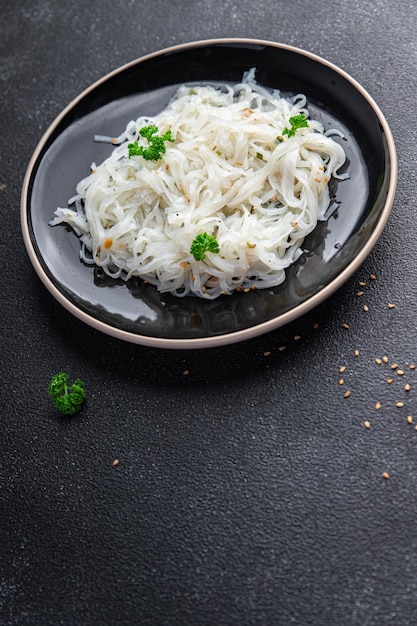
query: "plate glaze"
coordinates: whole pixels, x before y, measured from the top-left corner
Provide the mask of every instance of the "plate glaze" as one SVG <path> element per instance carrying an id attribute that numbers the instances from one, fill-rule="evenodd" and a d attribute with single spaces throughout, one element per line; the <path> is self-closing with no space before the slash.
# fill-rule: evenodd
<path id="1" fill-rule="evenodd" d="M 39 277 L 54 297 L 75 316 L 100 331 L 130 342 L 162 348 L 200 348 L 238 342 L 272 330 L 297 318 L 327 298 L 347 280 L 364 261 L 379 237 L 391 211 L 397 180 L 397 164 L 395 146 L 388 124 L 375 102 L 355 80 L 334 65 L 315 55 L 290 46 L 260 40 L 223 39 L 194 42 L 166 49 L 143 57 L 119 68 L 92 85 L 67 106 L 51 125 L 39 143 L 28 166 L 22 191 L 21 218 L 23 236 L 30 259 Z M 255 67 L 257 83 L 280 91 L 282 96 L 305 93 L 311 117 L 321 121 L 325 129 L 336 128 L 343 133 L 342 143 L 347 157 L 348 181 L 332 181 L 331 193 L 339 207 L 305 239 L 302 256 L 287 272 L 286 282 L 276 288 L 222 296 L 212 301 L 190 296 L 183 298 L 161 293 L 136 278 L 127 282 L 106 278 L 98 269 L 85 266 L 79 259 L 80 241 L 68 227 L 47 225 L 57 206 L 66 206 L 79 180 L 89 174 L 91 162 L 100 163 L 112 152 L 113 146 L 94 142 L 94 134 L 118 135 L 130 120 L 142 115 L 154 115 L 165 107 L 181 83 L 221 85 L 238 82 L 250 67 Z"/>

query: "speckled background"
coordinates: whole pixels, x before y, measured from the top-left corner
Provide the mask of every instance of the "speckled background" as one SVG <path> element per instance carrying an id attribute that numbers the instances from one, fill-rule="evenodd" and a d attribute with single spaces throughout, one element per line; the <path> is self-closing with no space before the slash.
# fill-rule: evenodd
<path id="1" fill-rule="evenodd" d="M 408 366 L 417 361 L 416 264 L 416 134 L 413 114 L 417 79 L 417 3 L 386 0 L 324 3 L 240 0 L 124 2 L 17 0 L 2 3 L 0 27 L 0 208 L 3 226 L 0 245 L 2 263 L 0 393 L 0 626 L 253 626 L 415 626 L 417 611 L 417 405 L 417 372 Z M 121 64 L 163 47 L 194 40 L 224 36 L 268 39 L 294 45 L 327 58 L 357 79 L 377 102 L 390 124 L 399 154 L 399 183 L 392 214 L 380 240 L 362 268 L 329 301 L 289 326 L 245 343 L 203 351 L 164 351 L 126 344 L 92 330 L 66 312 L 42 286 L 27 257 L 20 230 L 20 192 L 26 167 L 39 138 L 62 108 L 91 83 Z M 45 391 L 52 374 L 62 369 L 85 380 L 89 396 L 82 413 L 71 419 L 59 417 Z M 389 368 L 396 361 L 406 374 L 399 376 Z M 386 354 L 388 364 L 374 362 Z"/>

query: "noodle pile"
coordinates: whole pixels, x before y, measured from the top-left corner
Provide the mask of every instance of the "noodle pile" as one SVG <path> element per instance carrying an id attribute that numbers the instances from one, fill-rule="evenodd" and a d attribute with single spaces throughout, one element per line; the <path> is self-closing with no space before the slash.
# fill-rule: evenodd
<path id="1" fill-rule="evenodd" d="M 345 178 L 336 172 L 346 160 L 343 148 L 325 133 L 320 122 L 308 119 L 308 126 L 297 130 L 292 137 L 282 131 L 291 127 L 289 119 L 302 113 L 308 118 L 305 96 L 299 95 L 291 99 L 280 98 L 279 92 L 271 93 L 257 84 L 252 69 L 239 84 L 221 89 L 210 86 L 180 87 L 167 108 L 153 118 L 142 117 L 130 122 L 121 136 L 110 141 L 119 144 L 100 166 L 93 164 L 91 174 L 79 182 L 67 208 L 58 208 L 50 224 L 66 223 L 72 227 L 82 241 L 81 257 L 83 261 L 100 266 L 110 277 L 128 279 L 136 275 L 156 286 L 159 291 L 181 296 L 189 294 L 213 298 L 239 290 L 274 287 L 285 281 L 285 269 L 300 256 L 302 242 L 324 216 L 330 200 L 328 185 L 330 177 Z M 147 144 L 139 134 L 140 129 L 149 124 L 157 126 L 159 134 L 171 130 L 173 142 L 166 142 L 166 151 L 158 161 L 147 161 L 141 156 L 128 156 L 128 143 Z M 219 252 L 206 252 L 204 260 L 196 261 L 190 251 L 193 240 L 201 233 L 212 235 L 218 241 Z"/>

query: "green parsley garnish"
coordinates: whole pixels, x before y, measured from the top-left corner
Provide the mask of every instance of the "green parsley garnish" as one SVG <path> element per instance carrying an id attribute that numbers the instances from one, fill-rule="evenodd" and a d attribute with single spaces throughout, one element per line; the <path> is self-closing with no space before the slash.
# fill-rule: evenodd
<path id="1" fill-rule="evenodd" d="M 147 140 L 149 145 L 146 147 L 139 145 L 138 141 L 128 144 L 129 159 L 133 156 L 142 156 L 145 160 L 158 161 L 166 151 L 165 141 L 173 142 L 174 141 L 172 137 L 171 130 L 166 131 L 163 135 L 159 136 L 157 134 L 159 131 L 158 127 L 154 125 L 151 125 L 140 128 L 139 135 Z"/>
<path id="2" fill-rule="evenodd" d="M 68 374 L 61 372 L 52 376 L 48 389 L 48 394 L 51 395 L 54 402 L 59 411 L 66 415 L 71 415 L 79 411 L 86 397 L 83 380 L 76 379 L 72 385 L 68 385 Z"/>
<path id="3" fill-rule="evenodd" d="M 190 249 L 190 253 L 194 256 L 195 260 L 200 261 L 205 260 L 205 252 L 219 253 L 220 249 L 219 245 L 215 237 L 205 232 L 204 233 L 197 235 L 193 241 Z"/>
<path id="4" fill-rule="evenodd" d="M 282 135 L 288 135 L 288 137 L 293 137 L 299 128 L 308 127 L 308 122 L 306 117 L 303 113 L 289 118 L 289 121 L 291 125 L 290 129 L 286 127 L 282 132 Z"/>

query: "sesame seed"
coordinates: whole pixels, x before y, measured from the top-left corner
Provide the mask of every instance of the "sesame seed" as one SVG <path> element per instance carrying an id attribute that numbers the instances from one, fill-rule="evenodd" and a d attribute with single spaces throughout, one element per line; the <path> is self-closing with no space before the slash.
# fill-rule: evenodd
<path id="1" fill-rule="evenodd" d="M 393 303 L 388 303 L 387 307 L 390 309 L 391 309 L 395 308 L 395 304 Z"/>
<path id="2" fill-rule="evenodd" d="M 382 360 L 379 358 L 375 358 L 375 363 L 378 364 L 382 364 Z"/>
<path id="3" fill-rule="evenodd" d="M 182 372 L 183 376 L 187 376 L 189 374 L 189 370 L 185 369 L 187 370 L 185 370 Z"/>
<path id="4" fill-rule="evenodd" d="M 410 425 L 413 421 L 413 419 L 411 415 L 408 415 L 407 417 L 407 421 Z"/>
<path id="5" fill-rule="evenodd" d="M 376 280 L 376 278 L 375 274 L 370 274 L 369 276 L 370 280 Z"/>
<path id="6" fill-rule="evenodd" d="M 364 291 L 358 291 L 357 293 L 357 297 L 358 295 L 359 297 L 363 295 L 364 295 Z"/>
<path id="7" fill-rule="evenodd" d="M 409 367 L 409 369 L 413 370 L 416 369 L 416 365 L 414 364 L 410 364 Z"/>
<path id="8" fill-rule="evenodd" d="M 384 356 L 383 355 L 382 360 L 384 363 L 388 363 L 389 360 L 387 356 Z"/>
<path id="9" fill-rule="evenodd" d="M 394 379 L 392 378 L 388 378 L 386 382 L 389 384 L 393 384 L 392 383 Z"/>
<path id="10" fill-rule="evenodd" d="M 382 474 L 382 477 L 387 480 L 391 477 L 390 476 L 388 472 L 384 471 Z"/>
<path id="11" fill-rule="evenodd" d="M 318 323 L 314 323 L 313 326 L 314 329 L 318 329 L 319 328 L 319 324 Z"/>
<path id="12" fill-rule="evenodd" d="M 119 464 L 119 460 L 118 459 L 114 459 L 113 463 L 112 464 L 113 467 L 117 466 Z"/>
<path id="13" fill-rule="evenodd" d="M 280 351 L 284 351 L 286 348 L 286 346 L 284 345 L 282 345 L 278 347 L 279 352 Z"/>
<path id="14" fill-rule="evenodd" d="M 296 335 L 292 338 L 296 341 L 297 341 L 301 339 L 301 336 L 300 335 Z"/>
<path id="15" fill-rule="evenodd" d="M 366 304 L 363 306 L 363 310 L 366 312 L 370 311 L 369 310 L 369 308 Z"/>
<path id="16" fill-rule="evenodd" d="M 403 370 L 399 369 L 398 369 L 396 373 L 398 374 L 396 375 L 403 376 L 405 372 Z"/>
<path id="17" fill-rule="evenodd" d="M 398 364 L 397 363 L 393 363 L 391 366 L 391 369 L 394 370 L 398 368 Z"/>
<path id="18" fill-rule="evenodd" d="M 380 406 L 382 406 L 380 401 L 377 401 L 375 404 L 375 409 L 378 410 L 382 407 Z"/>
<path id="19" fill-rule="evenodd" d="M 344 365 L 339 368 L 339 372 L 341 373 L 345 372 L 346 368 L 346 366 Z"/>
<path id="20" fill-rule="evenodd" d="M 351 393 L 350 391 L 346 391 L 344 394 L 344 398 L 346 398 L 350 397 Z"/>
<path id="21" fill-rule="evenodd" d="M 266 351 L 262 354 L 265 356 L 269 356 L 271 355 L 271 351 Z"/>
<path id="22" fill-rule="evenodd" d="M 340 380 L 339 378 L 339 385 L 343 385 L 345 381 L 344 380 L 342 377 Z"/>
<path id="23" fill-rule="evenodd" d="M 355 349 L 354 354 L 357 358 L 360 354 L 360 351 L 357 349 Z"/>
<path id="24" fill-rule="evenodd" d="M 367 419 L 364 423 L 365 428 L 370 429 L 371 425 L 369 421 Z"/>
<path id="25" fill-rule="evenodd" d="M 366 286 L 366 281 L 359 281 L 359 282 L 358 284 L 363 287 Z"/>
<path id="26" fill-rule="evenodd" d="M 341 323 L 343 324 L 341 325 L 344 329 L 348 329 L 350 328 L 349 324 L 345 323 Z"/>
<path id="27" fill-rule="evenodd" d="M 396 407 L 398 408 L 402 408 L 404 406 L 404 402 L 400 401 L 396 402 Z"/>
<path id="28" fill-rule="evenodd" d="M 410 391 L 411 387 L 409 383 L 406 383 L 404 387 L 404 389 L 406 392 Z"/>

